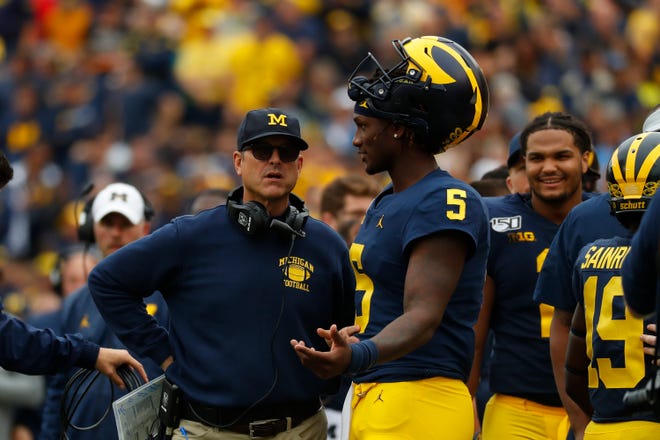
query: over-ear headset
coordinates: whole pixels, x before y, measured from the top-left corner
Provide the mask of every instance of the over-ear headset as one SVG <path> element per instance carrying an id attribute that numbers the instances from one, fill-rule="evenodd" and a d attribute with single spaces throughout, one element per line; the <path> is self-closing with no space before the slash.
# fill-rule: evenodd
<path id="1" fill-rule="evenodd" d="M 77 231 L 79 240 L 90 244 L 95 243 L 95 239 L 93 229 L 94 221 L 91 212 L 95 197 L 93 197 L 86 201 L 79 217 Z M 144 217 L 146 221 L 150 221 L 154 217 L 155 213 L 153 206 L 141 191 L 138 191 L 142 197 L 144 205 Z M 81 197 L 83 197 L 93 189 L 93 184 L 89 184 L 81 193 Z"/>
<path id="2" fill-rule="evenodd" d="M 231 191 L 228 196 L 227 203 L 227 207 L 229 215 L 241 228 L 246 233 L 250 235 L 256 235 L 264 233 L 270 229 L 276 229 L 283 232 L 301 237 L 305 236 L 303 229 L 309 214 L 303 200 L 293 194 L 289 194 L 289 207 L 284 221 L 270 217 L 266 209 L 261 203 L 254 201 L 250 201 L 246 203 L 242 204 L 243 192 L 243 186 L 239 186 Z"/>

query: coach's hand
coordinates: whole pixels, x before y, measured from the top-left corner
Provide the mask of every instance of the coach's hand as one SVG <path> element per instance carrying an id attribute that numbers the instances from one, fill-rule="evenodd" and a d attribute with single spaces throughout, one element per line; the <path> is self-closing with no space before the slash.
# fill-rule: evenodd
<path id="1" fill-rule="evenodd" d="M 125 385 L 122 379 L 117 373 L 117 368 L 124 363 L 128 365 L 139 373 L 145 383 L 149 380 L 142 364 L 132 357 L 127 350 L 119 349 L 114 349 L 101 347 L 96 361 L 95 368 L 101 373 L 106 375 L 118 386 L 123 389 Z"/>

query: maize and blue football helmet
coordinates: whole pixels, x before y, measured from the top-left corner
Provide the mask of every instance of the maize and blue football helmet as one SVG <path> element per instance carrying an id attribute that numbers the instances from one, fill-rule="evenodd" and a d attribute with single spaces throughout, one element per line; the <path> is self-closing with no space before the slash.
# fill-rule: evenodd
<path id="1" fill-rule="evenodd" d="M 426 36 L 418 38 L 392 41 L 400 62 L 386 70 L 370 52 L 349 77 L 348 95 L 351 99 L 369 110 L 374 116 L 394 121 L 412 129 L 424 144 L 431 147 L 434 153 L 446 150 L 462 142 L 482 127 L 488 111 L 489 97 L 486 80 L 480 67 L 468 51 L 452 40 L 435 36 Z M 371 72 L 375 67 L 375 72 L 370 77 L 364 76 L 364 72 Z"/>
<path id="2" fill-rule="evenodd" d="M 621 220 L 628 214 L 636 213 L 640 216 L 645 210 L 660 184 L 660 132 L 644 132 L 631 137 L 622 142 L 613 153 L 607 167 L 607 181 L 610 198 L 611 212 Z M 626 226 L 631 227 L 623 221 Z"/>

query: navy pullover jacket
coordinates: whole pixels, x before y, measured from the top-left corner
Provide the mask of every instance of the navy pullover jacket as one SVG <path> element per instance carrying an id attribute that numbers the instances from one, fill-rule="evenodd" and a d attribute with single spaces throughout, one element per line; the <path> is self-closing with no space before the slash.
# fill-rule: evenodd
<path id="1" fill-rule="evenodd" d="M 180 387 L 189 400 L 208 405 L 244 409 L 259 400 L 265 405 L 311 401 L 337 390 L 338 379 L 323 381 L 301 364 L 289 342 L 294 337 L 318 349 L 327 350 L 327 343 L 316 334 L 317 327 L 326 328 L 335 323 L 340 327 L 353 324 L 355 279 L 344 240 L 323 222 L 309 218 L 304 229 L 306 237 L 297 237 L 292 245 L 292 236 L 275 229 L 256 236 L 245 234 L 228 214 L 226 204 L 191 216 L 182 216 L 145 237 L 126 246 L 104 259 L 93 271 L 88 280 L 91 292 L 104 319 L 128 348 L 161 363 L 171 354 L 175 361 L 166 371 L 167 378 Z M 142 298 L 156 290 L 160 291 L 168 304 L 170 315 L 169 333 L 148 317 L 142 306 Z"/>

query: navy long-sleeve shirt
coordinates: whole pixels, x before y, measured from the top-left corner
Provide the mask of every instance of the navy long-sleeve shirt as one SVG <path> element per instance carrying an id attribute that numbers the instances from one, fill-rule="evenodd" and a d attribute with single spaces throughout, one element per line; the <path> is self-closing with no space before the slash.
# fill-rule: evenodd
<path id="1" fill-rule="evenodd" d="M 50 374 L 76 366 L 94 369 L 99 350 L 99 345 L 86 341 L 79 335 L 67 335 L 59 338 L 51 329 L 38 329 L 5 314 L 0 304 L 0 366 L 5 369 L 26 374 Z"/>
<path id="2" fill-rule="evenodd" d="M 323 381 L 302 365 L 289 342 L 292 338 L 304 340 L 308 345 L 327 350 L 327 344 L 316 333 L 317 327 L 327 328 L 334 323 L 341 327 L 353 323 L 355 279 L 345 243 L 338 234 L 320 221 L 309 218 L 305 227 L 306 238 L 296 238 L 290 252 L 291 236 L 275 230 L 256 236 L 246 235 L 228 215 L 226 205 L 192 216 L 179 217 L 151 234 L 118 250 L 96 266 L 89 278 L 90 289 L 103 317 L 127 347 L 160 363 L 172 354 L 174 361 L 165 375 L 180 387 L 188 399 L 208 405 L 228 407 L 247 407 L 266 395 L 262 402 L 267 405 L 307 401 L 337 390 L 338 379 Z M 158 289 L 168 304 L 170 315 L 170 334 L 150 320 L 140 305 L 143 297 Z"/>
<path id="3" fill-rule="evenodd" d="M 111 411 L 104 417 L 106 411 L 111 402 L 126 394 L 127 390 L 120 390 L 114 385 L 109 385 L 107 379 L 96 380 L 84 397 L 79 394 L 73 395 L 69 393 L 67 403 L 71 400 L 80 401 L 78 409 L 70 414 L 72 424 L 79 427 L 91 426 L 101 421 L 95 429 L 76 431 L 71 428 L 62 426 L 60 412 L 61 403 L 66 385 L 76 371 L 69 370 L 55 375 L 48 383 L 46 397 L 42 413 L 41 440 L 59 440 L 63 428 L 67 428 L 69 438 L 80 440 L 92 440 L 99 439 L 108 440 L 117 439 L 117 430 L 114 415 Z M 61 309 L 58 314 L 57 328 L 64 333 L 79 333 L 86 339 L 102 346 L 118 349 L 125 348 L 114 333 L 109 330 L 92 299 L 87 286 L 83 287 L 65 298 Z M 167 306 L 157 291 L 145 299 L 141 306 L 161 326 L 167 327 Z M 151 360 L 137 356 L 133 351 L 132 355 L 143 364 L 149 378 L 154 378 L 162 374 L 160 367 Z M 88 382 L 81 389 L 86 387 Z"/>

